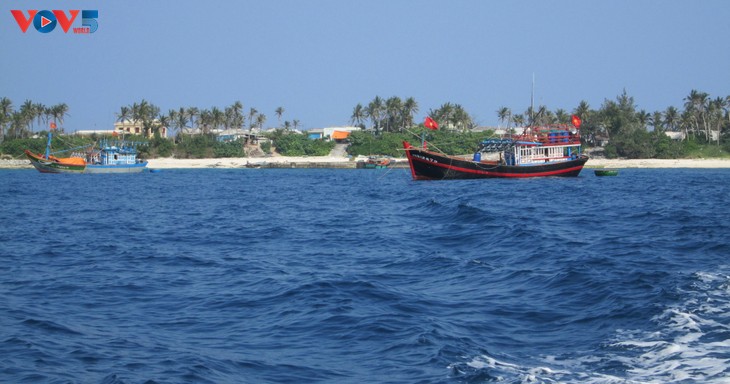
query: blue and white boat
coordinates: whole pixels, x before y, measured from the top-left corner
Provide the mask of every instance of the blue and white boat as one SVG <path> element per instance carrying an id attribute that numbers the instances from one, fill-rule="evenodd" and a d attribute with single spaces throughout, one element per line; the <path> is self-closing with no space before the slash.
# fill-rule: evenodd
<path id="1" fill-rule="evenodd" d="M 85 153 L 86 165 L 84 173 L 139 173 L 144 171 L 148 163 L 137 158 L 137 147 L 140 143 L 117 140 L 112 141 L 106 140 L 102 140 L 99 146 Z"/>

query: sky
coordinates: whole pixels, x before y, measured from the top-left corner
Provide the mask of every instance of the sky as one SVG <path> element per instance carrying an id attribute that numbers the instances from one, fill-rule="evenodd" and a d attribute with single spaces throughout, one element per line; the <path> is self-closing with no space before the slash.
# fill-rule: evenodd
<path id="1" fill-rule="evenodd" d="M 223 108 L 241 100 L 246 112 L 253 107 L 267 116 L 266 127 L 277 126 L 276 107 L 284 107 L 283 120 L 298 120 L 301 129 L 348 125 L 356 103 L 368 104 L 374 97 L 412 97 L 419 103 L 418 121 L 446 102 L 461 104 L 479 125 L 498 126 L 497 109 L 508 106 L 517 114 L 529 107 L 534 76 L 534 105 L 571 111 L 584 99 L 595 110 L 607 99 L 613 100 L 625 90 L 635 101 L 638 108 L 651 112 L 673 106 L 681 108 L 691 89 L 707 92 L 712 98 L 730 96 L 730 2 L 723 0 L 547 0 L 327 0 L 195 1 L 191 0 L 59 1 L 3 1 L 0 5 L 0 97 L 9 97 L 17 108 L 27 99 L 47 105 L 66 103 L 70 109 L 63 126 L 67 131 L 112 129 L 120 108 L 145 99 L 166 111 L 180 107 Z M 98 29 L 91 34 L 64 33 L 60 25 L 48 33 L 39 33 L 32 24 L 23 34 L 10 10 L 31 10 L 98 10 Z M 71 27 L 81 27 L 80 13 Z"/>

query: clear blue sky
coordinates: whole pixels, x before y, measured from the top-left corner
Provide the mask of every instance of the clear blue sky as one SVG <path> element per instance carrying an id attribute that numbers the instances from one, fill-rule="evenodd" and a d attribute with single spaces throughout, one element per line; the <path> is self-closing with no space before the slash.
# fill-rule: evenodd
<path id="1" fill-rule="evenodd" d="M 65 102 L 71 107 L 65 125 L 66 130 L 110 129 L 121 106 L 146 99 L 165 110 L 182 106 L 225 107 L 237 100 L 267 115 L 267 125 L 276 126 L 275 108 L 285 108 L 284 120 L 298 119 L 304 129 L 348 124 L 353 107 L 379 96 L 414 97 L 421 107 L 417 119 L 446 102 L 459 103 L 482 125 L 498 125 L 496 110 L 504 105 L 519 113 L 529 107 L 531 82 L 535 73 L 535 103 L 571 111 L 583 99 L 595 108 L 626 90 L 641 108 L 650 112 L 680 105 L 693 88 L 708 93 L 713 97 L 730 95 L 730 2 L 723 0 L 538 1 L 476 0 L 370 0 L 366 1 L 294 0 L 242 1 L 70 1 L 3 1 L 0 7 L 0 96 L 10 97 L 17 107 L 26 99 L 50 105 Z M 64 34 L 60 27 L 45 35 L 30 27 L 24 35 L 9 10 L 13 9 L 98 9 L 98 32 L 88 35 Z M 80 14 L 73 26 L 80 26 Z"/>

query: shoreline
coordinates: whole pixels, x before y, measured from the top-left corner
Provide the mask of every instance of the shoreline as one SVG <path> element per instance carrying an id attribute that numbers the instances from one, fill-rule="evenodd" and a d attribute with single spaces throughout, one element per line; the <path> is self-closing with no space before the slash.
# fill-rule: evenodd
<path id="1" fill-rule="evenodd" d="M 356 168 L 358 158 L 354 158 L 327 156 L 311 156 L 295 157 L 274 156 L 270 157 L 232 158 L 184 159 L 167 158 L 149 159 L 147 169 L 192 169 L 215 168 L 227 169 L 242 168 L 339 168 L 352 169 Z M 730 168 L 730 159 L 618 159 L 590 158 L 584 167 L 588 169 L 609 168 L 625 169 L 630 168 L 642 169 L 647 168 Z M 29 160 L 23 159 L 16 159 L 12 160 L 0 160 L 0 169 L 34 169 Z M 397 158 L 394 167 L 408 167 L 407 160 Z"/>

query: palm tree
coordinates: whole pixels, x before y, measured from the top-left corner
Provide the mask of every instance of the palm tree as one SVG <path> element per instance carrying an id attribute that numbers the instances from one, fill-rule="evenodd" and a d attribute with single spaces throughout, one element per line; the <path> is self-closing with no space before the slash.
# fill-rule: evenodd
<path id="1" fill-rule="evenodd" d="M 237 129 L 242 129 L 243 125 L 243 105 L 240 101 L 236 101 L 231 105 L 232 115 L 232 126 Z"/>
<path id="2" fill-rule="evenodd" d="M 413 126 L 413 118 L 416 113 L 420 110 L 418 104 L 413 97 L 408 97 L 403 103 L 401 119 L 403 123 L 403 128 L 409 127 Z"/>
<path id="3" fill-rule="evenodd" d="M 560 108 L 555 111 L 555 117 L 557 121 L 558 124 L 569 124 L 571 119 L 570 115 L 568 114 L 566 110 Z"/>
<path id="4" fill-rule="evenodd" d="M 0 99 L 0 144 L 4 139 L 6 126 L 11 120 L 12 112 L 13 114 L 12 102 L 8 97 L 4 97 Z"/>
<path id="5" fill-rule="evenodd" d="M 219 108 L 214 106 L 215 107 L 212 107 L 210 112 L 211 114 L 211 121 L 213 128 L 214 129 L 218 129 L 225 124 L 225 115 Z"/>
<path id="6" fill-rule="evenodd" d="M 363 127 L 362 126 L 362 122 L 366 117 L 365 109 L 363 108 L 362 104 L 358 103 L 354 108 L 351 117 L 351 123 L 355 125 Z"/>
<path id="7" fill-rule="evenodd" d="M 709 128 L 706 122 L 705 113 L 708 106 L 708 94 L 706 93 L 695 90 L 691 90 L 690 94 L 685 99 L 685 111 L 688 112 L 689 121 L 695 132 L 704 129 L 706 134 L 706 139 L 709 139 Z"/>
<path id="8" fill-rule="evenodd" d="M 178 125 L 179 122 L 178 111 L 174 109 L 169 109 L 168 112 L 167 116 L 168 120 L 168 124 L 167 126 L 173 130 L 177 127 L 178 130 L 182 128 Z"/>
<path id="9" fill-rule="evenodd" d="M 266 116 L 263 114 L 258 114 L 256 117 L 256 125 L 258 126 L 259 130 L 263 131 L 263 124 L 264 124 L 266 120 Z"/>
<path id="10" fill-rule="evenodd" d="M 386 125 L 387 131 L 393 132 L 396 126 L 400 125 L 398 120 L 401 114 L 402 108 L 402 102 L 400 98 L 396 96 L 394 96 L 386 100 L 385 104 L 386 118 Z"/>
<path id="11" fill-rule="evenodd" d="M 197 124 L 199 128 L 203 134 L 207 134 L 208 129 L 213 123 L 211 111 L 206 109 L 203 109 L 199 111 L 198 117 Z"/>
<path id="12" fill-rule="evenodd" d="M 188 123 L 188 114 L 185 108 L 182 107 L 181 106 L 175 116 L 178 120 L 174 123 L 178 128 L 179 131 L 178 136 L 179 136 L 181 141 L 183 140 L 184 128 L 185 128 L 187 123 Z"/>
<path id="13" fill-rule="evenodd" d="M 296 131 L 297 130 L 299 125 L 300 125 L 300 121 L 298 119 L 294 119 L 292 123 L 293 127 L 293 129 Z"/>
<path id="14" fill-rule="evenodd" d="M 383 100 L 377 95 L 368 105 L 366 112 L 366 114 L 371 121 L 375 130 L 377 134 L 380 129 L 381 119 L 383 115 Z"/>
<path id="15" fill-rule="evenodd" d="M 650 119 L 651 124 L 653 127 L 654 131 L 660 131 L 658 132 L 664 131 L 664 127 L 663 114 L 659 111 L 655 111 L 652 115 Z"/>
<path id="16" fill-rule="evenodd" d="M 188 107 L 185 112 L 191 124 L 191 128 L 194 128 L 194 124 L 197 120 L 196 118 L 199 116 L 200 112 L 198 108 L 196 107 Z M 198 126 L 200 125 L 198 121 Z"/>
<path id="17" fill-rule="evenodd" d="M 518 114 L 513 116 L 513 122 L 514 122 L 516 126 L 520 127 L 524 126 L 525 122 L 525 120 L 524 115 L 520 114 Z"/>
<path id="18" fill-rule="evenodd" d="M 152 132 L 156 130 L 155 124 L 155 120 L 160 114 L 160 109 L 143 98 L 140 103 L 133 103 L 130 109 L 132 120 L 136 123 L 141 122 L 145 137 L 149 137 Z"/>
<path id="19" fill-rule="evenodd" d="M 455 128 L 460 129 L 464 132 L 473 128 L 473 123 L 471 118 L 464 108 L 460 104 L 456 104 L 453 109 L 453 111 L 451 119 L 451 123 Z"/>
<path id="20" fill-rule="evenodd" d="M 254 116 L 255 118 L 258 113 L 258 112 L 254 107 L 250 108 L 248 116 L 249 122 L 249 132 L 252 130 L 253 126 L 253 122 Z"/>
<path id="21" fill-rule="evenodd" d="M 280 126 L 281 124 L 281 118 L 284 112 L 285 111 L 283 107 L 282 108 L 281 106 L 276 108 L 275 113 L 277 117 L 278 123 L 277 121 L 277 126 Z"/>
<path id="22" fill-rule="evenodd" d="M 720 142 L 721 130 L 724 120 L 723 114 L 727 105 L 725 98 L 719 97 L 709 101 L 707 114 L 709 117 L 709 125 L 713 132 L 717 132 L 717 145 L 719 146 Z"/>
<path id="23" fill-rule="evenodd" d="M 45 105 L 41 103 L 35 103 L 33 104 L 33 108 L 35 115 L 35 117 L 39 127 L 44 127 L 44 120 L 48 120 L 45 118 L 46 114 L 45 115 L 46 109 L 47 109 Z"/>
<path id="24" fill-rule="evenodd" d="M 509 121 L 508 122 L 506 126 L 508 129 L 511 124 L 512 114 L 511 109 L 504 106 L 497 110 L 497 114 L 499 119 L 503 125 L 505 121 Z"/>
<path id="25" fill-rule="evenodd" d="M 51 107 L 51 116 L 55 122 L 59 125 L 63 125 L 65 116 L 68 116 L 68 112 L 69 108 L 67 104 L 63 103 L 59 103 Z"/>
<path id="26" fill-rule="evenodd" d="M 17 139 L 19 134 L 20 134 L 22 138 L 26 124 L 27 124 L 25 116 L 19 111 L 17 111 L 12 113 L 10 121 L 11 125 L 10 124 L 10 129 L 13 133 L 13 138 Z"/>
<path id="27" fill-rule="evenodd" d="M 35 117 L 34 105 L 31 100 L 26 100 L 21 106 L 19 112 L 22 118 L 23 128 L 21 128 L 21 137 L 25 135 L 26 132 L 31 131 L 31 126 L 32 122 Z"/>
<path id="28" fill-rule="evenodd" d="M 679 117 L 677 107 L 671 106 L 665 110 L 663 118 L 666 129 L 670 131 L 676 131 L 678 120 Z"/>
<path id="29" fill-rule="evenodd" d="M 651 125 L 651 114 L 646 111 L 642 109 L 636 114 L 637 117 L 641 127 L 645 130 L 646 130 L 647 125 Z"/>
<path id="30" fill-rule="evenodd" d="M 131 113 L 130 108 L 127 106 L 123 106 L 119 109 L 121 110 L 116 114 L 117 118 L 117 122 L 119 122 L 124 123 L 124 122 L 129 120 Z"/>
<path id="31" fill-rule="evenodd" d="M 153 133 L 156 138 L 159 137 L 159 130 L 164 127 L 165 128 L 169 128 L 171 122 L 173 121 L 172 116 L 167 115 L 163 114 L 160 114 L 157 119 L 157 121 L 153 126 Z M 176 113 L 174 112 L 176 111 L 172 110 L 169 112 Z"/>

